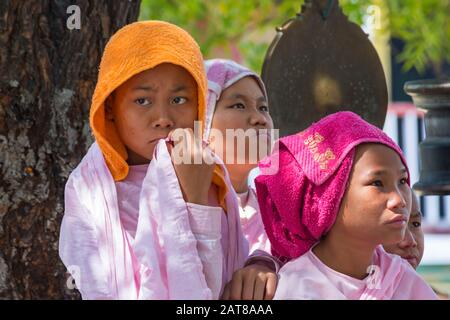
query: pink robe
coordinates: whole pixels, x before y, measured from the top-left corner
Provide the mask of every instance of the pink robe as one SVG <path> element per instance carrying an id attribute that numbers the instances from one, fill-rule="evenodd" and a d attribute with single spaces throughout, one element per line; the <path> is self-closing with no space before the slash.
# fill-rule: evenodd
<path id="1" fill-rule="evenodd" d="M 227 212 L 226 216 L 221 208 L 189 204 L 184 201 L 165 142 L 161 140 L 156 147 L 153 159 L 149 165 L 139 195 L 139 211 L 135 234 L 133 235 L 134 226 L 120 210 L 124 203 L 119 204 L 116 186 L 97 144 L 93 144 L 77 168 L 72 172 L 66 185 L 65 196 L 65 213 L 61 227 L 59 250 L 61 259 L 72 274 L 84 299 L 217 299 L 225 283 L 229 281 L 234 271 L 242 267 L 248 255 L 248 244 L 242 234 L 239 219 L 237 197 L 233 190 L 226 171 L 225 179 L 230 191 L 226 196 Z M 216 156 L 216 161 L 224 166 Z"/>
<path id="2" fill-rule="evenodd" d="M 224 281 L 222 278 L 222 272 L 224 255 L 223 248 L 227 248 L 228 234 L 226 216 L 217 202 L 215 198 L 215 191 L 211 187 L 209 197 L 209 203 L 216 206 L 205 206 L 191 203 L 187 203 L 187 208 L 189 215 L 189 223 L 193 233 L 197 241 L 197 248 L 202 264 L 207 283 L 212 292 L 214 297 L 218 296 L 221 289 L 220 285 Z M 139 165 L 129 166 L 129 173 L 124 181 L 116 182 L 116 186 L 118 199 L 120 220 L 125 231 L 129 242 L 133 245 L 137 228 L 139 216 L 139 199 L 142 183 L 147 173 L 149 164 Z"/>
<path id="3" fill-rule="evenodd" d="M 255 190 L 249 187 L 248 192 L 237 194 L 238 198 L 241 224 L 244 235 L 249 243 L 249 252 L 252 253 L 256 250 L 262 250 L 266 252 L 270 252 L 270 243 L 264 229 Z"/>
<path id="4" fill-rule="evenodd" d="M 289 299 L 324 300 L 419 300 L 438 299 L 434 292 L 407 262 L 398 256 L 386 253 L 382 246 L 378 246 L 374 253 L 374 274 L 369 276 L 362 280 L 356 279 L 331 269 L 318 259 L 311 249 L 300 257 L 285 264 L 279 271 L 279 280 L 274 299 L 282 300 Z"/>
<path id="5" fill-rule="evenodd" d="M 273 270 L 277 273 L 280 267 L 280 262 L 270 254 L 270 242 L 264 229 L 264 227 L 255 190 L 249 187 L 248 192 L 237 194 L 238 199 L 242 231 L 249 244 L 249 248 L 250 256 L 244 265 L 249 265 L 253 263 L 257 260 L 267 262 L 268 266 L 273 268 Z"/>

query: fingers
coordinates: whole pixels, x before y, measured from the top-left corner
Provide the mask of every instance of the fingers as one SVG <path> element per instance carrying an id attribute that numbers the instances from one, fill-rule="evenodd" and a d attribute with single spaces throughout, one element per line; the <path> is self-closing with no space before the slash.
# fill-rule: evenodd
<path id="1" fill-rule="evenodd" d="M 173 162 L 177 165 L 182 164 L 192 164 L 192 160 L 193 140 L 192 136 L 189 131 L 189 129 L 177 128 L 169 133 L 168 137 L 173 143 L 173 152 L 171 152 Z"/>
<path id="2" fill-rule="evenodd" d="M 189 156 L 188 159 L 190 160 L 189 164 L 195 163 L 195 156 L 196 146 L 194 137 L 193 133 L 191 129 L 184 129 L 184 137 L 185 142 L 183 146 Z"/>
<path id="3" fill-rule="evenodd" d="M 208 165 L 213 165 L 215 162 L 214 155 L 212 151 L 208 146 L 204 146 L 202 138 L 194 137 L 195 133 L 192 129 L 188 128 L 182 129 L 183 128 L 178 128 L 171 131 L 168 135 L 167 140 L 172 142 L 173 148 L 168 147 L 171 152 L 173 161 L 176 157 L 176 163 L 178 164 L 182 163 L 187 164 L 201 164 L 205 163 Z M 167 146 L 170 146 L 169 142 Z"/>
<path id="4" fill-rule="evenodd" d="M 171 153 L 172 157 L 172 161 L 176 159 L 175 163 L 179 163 L 179 159 L 183 159 L 183 152 L 185 149 L 183 145 L 183 144 L 186 139 L 185 140 L 185 135 L 183 129 L 181 129 L 177 128 L 177 129 L 172 130 L 168 135 L 166 139 L 170 141 L 168 145 L 172 145 L 173 148 L 170 148 Z M 171 151 L 174 150 L 174 152 Z"/>
<path id="5" fill-rule="evenodd" d="M 221 299 L 224 300 L 230 300 L 230 288 L 229 283 L 225 286 Z"/>
<path id="6" fill-rule="evenodd" d="M 254 290 L 253 295 L 253 300 L 264 300 L 264 296 L 265 292 L 267 279 L 265 275 L 258 275 L 255 280 Z"/>
<path id="7" fill-rule="evenodd" d="M 278 281 L 278 278 L 276 274 L 275 273 L 271 273 L 267 275 L 267 280 L 265 286 L 265 291 L 264 300 L 272 300 L 274 297 Z"/>
<path id="8" fill-rule="evenodd" d="M 176 144 L 177 143 L 178 143 L 183 139 L 184 135 L 184 130 L 181 128 L 177 128 L 175 129 L 170 131 L 166 139 L 167 140 L 171 141 Z"/>
<path id="9" fill-rule="evenodd" d="M 235 272 L 231 281 L 225 287 L 222 299 L 241 300 L 272 300 L 275 294 L 278 280 L 276 273 L 266 267 L 258 266 L 250 266 Z"/>
<path id="10" fill-rule="evenodd" d="M 252 300 L 253 298 L 254 291 L 255 287 L 255 282 L 257 279 L 255 276 L 254 272 L 252 272 L 249 276 L 245 277 L 244 276 L 243 282 L 242 299 L 245 300 Z"/>
<path id="11" fill-rule="evenodd" d="M 195 142 L 194 135 L 191 129 L 185 128 L 178 128 L 172 131 L 170 137 L 174 143 L 174 147 L 180 160 L 180 164 L 182 163 L 186 164 L 190 164 L 194 163 L 196 147 Z"/>
<path id="12" fill-rule="evenodd" d="M 173 140 L 172 135 L 174 131 L 175 130 L 171 130 L 168 134 L 165 140 L 166 141 L 166 145 L 168 149 L 170 155 L 171 154 L 172 156 L 172 152 L 174 145 L 174 144 Z"/>
<path id="13" fill-rule="evenodd" d="M 233 300 L 241 300 L 242 298 L 242 292 L 243 280 L 242 275 L 238 270 L 233 277 L 233 278 L 231 282 L 230 281 L 231 286 L 230 291 L 230 299 Z"/>
<path id="14" fill-rule="evenodd" d="M 174 129 L 170 131 L 169 132 L 166 138 L 167 143 L 168 142 L 173 142 L 173 140 L 172 136 L 175 130 L 176 130 L 178 129 Z"/>

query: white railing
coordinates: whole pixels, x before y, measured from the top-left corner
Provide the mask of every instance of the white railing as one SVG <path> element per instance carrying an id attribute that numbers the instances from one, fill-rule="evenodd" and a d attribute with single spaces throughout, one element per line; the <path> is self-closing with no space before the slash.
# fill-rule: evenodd
<path id="1" fill-rule="evenodd" d="M 420 160 L 419 153 L 419 142 L 423 140 L 425 135 L 425 131 L 423 118 L 424 114 L 411 103 L 390 103 L 385 123 L 384 130 L 392 139 L 398 143 L 404 152 L 410 170 L 412 186 L 419 178 L 419 164 Z M 445 232 L 450 234 L 450 196 L 420 196 L 422 214 L 424 215 L 423 226 L 426 232 L 435 233 Z"/>

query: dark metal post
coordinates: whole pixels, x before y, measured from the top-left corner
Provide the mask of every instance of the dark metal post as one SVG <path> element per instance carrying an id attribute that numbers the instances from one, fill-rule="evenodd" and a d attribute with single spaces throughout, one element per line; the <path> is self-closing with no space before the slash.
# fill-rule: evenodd
<path id="1" fill-rule="evenodd" d="M 450 194 L 450 80 L 420 80 L 407 82 L 404 87 L 405 91 L 411 96 L 416 107 L 425 110 L 425 125 L 426 139 L 419 144 L 420 152 L 420 175 L 419 180 L 413 187 L 420 195 L 445 195 Z"/>

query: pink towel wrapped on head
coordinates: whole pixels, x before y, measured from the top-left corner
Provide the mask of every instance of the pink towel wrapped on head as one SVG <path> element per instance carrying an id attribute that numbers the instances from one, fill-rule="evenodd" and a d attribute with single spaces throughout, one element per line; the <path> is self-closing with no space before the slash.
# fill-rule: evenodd
<path id="1" fill-rule="evenodd" d="M 406 162 L 400 149 L 386 134 L 376 127 L 368 123 L 352 112 L 338 112 L 322 119 L 305 130 L 297 134 L 280 139 L 278 148 L 268 157 L 260 162 L 261 174 L 255 180 L 259 204 L 266 232 L 271 242 L 272 254 L 285 262 L 298 257 L 305 253 L 329 231 L 334 223 L 345 191 L 352 165 L 356 146 L 362 143 L 381 143 L 395 150 L 401 158 L 406 168 Z M 280 169 L 274 174 L 268 172 L 274 168 L 274 163 L 278 163 Z"/>

